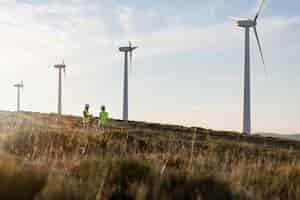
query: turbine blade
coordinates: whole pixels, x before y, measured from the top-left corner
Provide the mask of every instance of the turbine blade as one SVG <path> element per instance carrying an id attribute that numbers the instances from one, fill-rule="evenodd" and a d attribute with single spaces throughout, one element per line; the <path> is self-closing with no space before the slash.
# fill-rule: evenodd
<path id="1" fill-rule="evenodd" d="M 24 88 L 23 80 L 21 80 L 21 92 L 23 92 Z"/>
<path id="2" fill-rule="evenodd" d="M 258 7 L 254 20 L 257 21 L 257 19 L 261 13 L 263 6 L 266 0 L 261 0 L 261 2 Z"/>
<path id="3" fill-rule="evenodd" d="M 133 55 L 132 54 L 132 50 L 130 50 L 129 54 L 130 52 L 130 64 L 132 64 L 132 59 Z"/>
<path id="4" fill-rule="evenodd" d="M 264 70 L 266 74 L 267 74 L 265 62 L 263 54 L 262 49 L 261 43 L 259 38 L 256 26 L 252 28 L 254 29 L 254 31 L 258 46 L 259 50 L 263 65 L 264 65 Z"/>
<path id="5" fill-rule="evenodd" d="M 129 52 L 130 60 L 130 74 L 132 74 L 132 56 L 133 58 L 132 51 L 133 51 L 132 48 Z M 130 48 L 131 48 L 131 47 L 130 46 Z"/>
<path id="6" fill-rule="evenodd" d="M 63 68 L 64 72 L 64 80 L 66 77 L 66 68 L 65 67 Z"/>
<path id="7" fill-rule="evenodd" d="M 130 74 L 132 74 L 132 63 L 133 55 L 133 51 L 139 47 L 133 47 L 131 41 L 129 41 L 129 49 L 130 63 L 130 67 L 129 71 L 130 69 Z"/>

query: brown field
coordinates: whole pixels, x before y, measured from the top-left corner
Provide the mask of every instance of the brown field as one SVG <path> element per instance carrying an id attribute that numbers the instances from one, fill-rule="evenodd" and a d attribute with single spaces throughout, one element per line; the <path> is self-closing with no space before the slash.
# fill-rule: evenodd
<path id="1" fill-rule="evenodd" d="M 217 131 L 199 128 L 193 128 L 137 122 L 124 122 L 116 120 L 110 120 L 108 125 L 103 131 L 95 128 L 81 129 L 81 118 L 72 116 L 64 116 L 60 118 L 54 114 L 0 112 L 0 200 L 98 200 L 103 199 L 113 200 L 117 199 L 158 200 L 174 199 L 217 200 L 245 199 L 266 200 L 296 200 L 300 199 L 300 142 L 256 136 L 245 136 L 238 133 Z"/>

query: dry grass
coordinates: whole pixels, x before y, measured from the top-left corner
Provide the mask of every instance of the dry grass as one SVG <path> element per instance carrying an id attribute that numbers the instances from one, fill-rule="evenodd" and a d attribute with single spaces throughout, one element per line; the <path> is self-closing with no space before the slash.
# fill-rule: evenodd
<path id="1" fill-rule="evenodd" d="M 6 195 L 31 191 L 29 196 L 23 195 L 23 199 L 47 200 L 54 199 L 155 199 L 237 199 L 300 199 L 300 166 L 299 162 L 300 154 L 300 143 L 296 142 L 255 136 L 250 137 L 241 135 L 237 133 L 219 132 L 205 129 L 131 122 L 127 123 L 113 120 L 109 122 L 109 126 L 103 131 L 98 132 L 93 128 L 86 130 L 81 128 L 80 118 L 67 116 L 57 122 L 57 116 L 35 113 L 0 113 L 0 141 L 3 150 L 10 158 L 4 156 L 0 163 L 0 176 L 11 173 L 12 175 L 5 178 L 6 182 L 0 182 L 2 188 L 10 188 L 10 190 L 0 190 L 0 199 Z M 27 190 L 20 190 L 24 185 L 31 185 L 32 189 L 23 187 Z M 19 183 L 14 186 L 10 183 Z"/>

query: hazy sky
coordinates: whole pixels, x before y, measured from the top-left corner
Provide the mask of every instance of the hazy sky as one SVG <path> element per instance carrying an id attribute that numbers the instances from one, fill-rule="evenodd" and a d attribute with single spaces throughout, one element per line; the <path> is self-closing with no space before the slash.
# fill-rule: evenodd
<path id="1" fill-rule="evenodd" d="M 81 114 L 84 104 L 90 103 L 94 113 L 98 112 L 102 104 L 106 105 L 112 117 L 120 118 L 122 110 L 123 64 L 123 56 L 118 50 L 118 46 L 128 44 L 128 39 L 140 47 L 135 53 L 129 85 L 129 111 L 130 119 L 200 126 L 215 129 L 240 130 L 242 125 L 243 65 L 244 32 L 230 20 L 228 16 L 254 17 L 256 7 L 256 0 L 151 0 L 4 0 L 0 0 L 0 89 L 2 93 L 0 104 L 0 110 L 16 110 L 16 90 L 11 86 L 22 79 L 25 85 L 22 106 L 25 110 L 41 112 L 57 112 L 57 71 L 52 66 L 64 60 L 68 67 L 63 88 L 63 112 L 70 114 Z M 258 25 L 267 65 L 267 74 L 264 73 L 253 34 L 251 40 L 252 86 L 252 124 L 254 131 L 268 131 L 284 133 L 300 132 L 300 23 L 300 2 L 293 0 L 288 1 L 268 0 Z"/>

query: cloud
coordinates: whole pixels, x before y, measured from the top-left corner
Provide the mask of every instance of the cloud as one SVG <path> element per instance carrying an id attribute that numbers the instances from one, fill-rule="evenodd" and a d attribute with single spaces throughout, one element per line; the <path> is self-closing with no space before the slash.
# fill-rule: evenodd
<path id="1" fill-rule="evenodd" d="M 111 55 L 117 46 L 129 40 L 133 40 L 146 49 L 145 54 L 149 55 L 165 53 L 165 54 L 188 50 L 203 48 L 224 48 L 235 43 L 234 41 L 243 37 L 239 32 L 232 22 L 226 19 L 220 23 L 202 26 L 197 24 L 187 24 L 169 23 L 173 21 L 163 16 L 151 9 L 138 10 L 134 8 L 106 3 L 102 4 L 94 1 L 89 2 L 76 0 L 67 2 L 56 1 L 46 4 L 39 4 L 3 3 L 0 16 L 2 20 L 2 30 L 4 37 L 2 41 L 4 46 L 8 48 L 9 55 L 14 53 L 9 50 L 13 51 L 18 48 L 17 55 L 21 55 L 28 60 L 33 60 L 33 55 L 42 51 L 50 57 L 49 61 L 61 56 L 71 58 L 83 63 L 81 57 L 86 60 L 95 59 L 91 52 L 96 52 L 104 56 L 106 61 L 102 60 L 103 63 L 111 63 L 108 59 L 113 59 Z M 263 31 L 272 36 L 274 32 L 279 31 L 299 22 L 299 18 L 275 17 L 270 17 L 263 20 L 264 24 Z M 106 6 L 112 10 L 103 14 L 100 13 Z M 99 8 L 99 13 L 96 12 L 96 8 Z M 15 41 L 10 39 L 15 37 Z M 53 51 L 57 54 L 53 56 Z"/>

